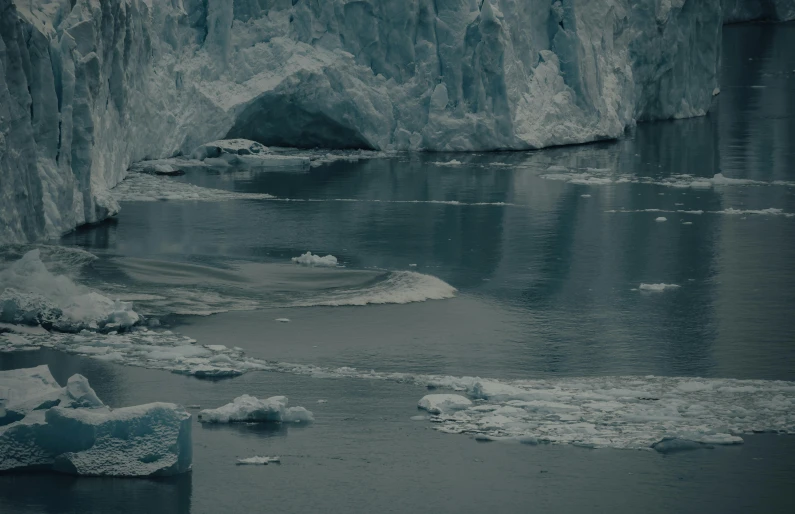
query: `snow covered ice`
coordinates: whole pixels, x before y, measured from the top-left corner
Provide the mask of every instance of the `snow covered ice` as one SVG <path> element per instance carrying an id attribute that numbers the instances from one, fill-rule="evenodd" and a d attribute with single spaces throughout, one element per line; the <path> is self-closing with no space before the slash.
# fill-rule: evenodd
<path id="1" fill-rule="evenodd" d="M 282 395 L 265 399 L 258 399 L 249 395 L 242 395 L 230 403 L 216 409 L 204 409 L 199 414 L 199 420 L 203 423 L 261 422 L 307 423 L 314 420 L 312 413 L 302 407 L 287 407 L 288 399 Z"/>
<path id="2" fill-rule="evenodd" d="M 654 0 L 497 0 L 436 3 L 387 1 L 272 2 L 265 6 L 252 2 L 131 0 L 57 2 L 51 0 L 0 0 L 3 66 L 0 83 L 0 165 L 9 178 L 0 187 L 0 241 L 23 241 L 58 235 L 82 223 L 98 221 L 118 211 L 118 201 L 107 191 L 121 181 L 132 162 L 188 155 L 206 143 L 226 139 L 247 139 L 268 147 L 351 148 L 379 151 L 406 150 L 476 151 L 502 149 L 528 149 L 621 137 L 636 121 L 704 115 L 708 111 L 717 82 L 722 16 L 721 0 L 691 3 Z M 788 16 L 788 0 L 776 1 L 778 19 Z M 238 161 L 263 155 L 222 152 Z"/>
<path id="3" fill-rule="evenodd" d="M 64 388 L 60 388 L 45 365 L 34 368 L 0 372 L 0 471 L 25 470 L 47 470 L 77 475 L 133 477 L 174 475 L 190 470 L 192 461 L 191 416 L 182 408 L 174 404 L 158 403 L 115 409 L 108 408 L 98 398 L 86 379 L 80 375 L 73 375 Z"/>

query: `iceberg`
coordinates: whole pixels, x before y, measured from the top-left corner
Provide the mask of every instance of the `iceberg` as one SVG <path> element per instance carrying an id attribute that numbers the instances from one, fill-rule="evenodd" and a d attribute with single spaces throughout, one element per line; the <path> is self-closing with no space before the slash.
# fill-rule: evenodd
<path id="1" fill-rule="evenodd" d="M 175 404 L 157 403 L 111 410 L 101 402 L 85 378 L 80 375 L 71 376 L 65 388 L 60 388 L 45 365 L 34 368 L 0 372 L 0 472 L 23 470 L 46 470 L 76 475 L 134 477 L 172 475 L 189 471 L 192 461 L 191 415 Z"/>
<path id="2" fill-rule="evenodd" d="M 243 138 L 267 147 L 445 151 L 520 150 L 617 138 L 638 121 L 703 115 L 709 110 L 717 81 L 723 11 L 720 0 L 462 0 L 393 2 L 388 0 L 344 1 L 109 0 L 0 0 L 0 167 L 5 175 L 0 188 L 0 242 L 20 242 L 56 236 L 81 224 L 99 221 L 117 212 L 120 204 L 108 191 L 120 182 L 132 163 L 210 152 L 207 142 Z M 242 154 L 227 146 L 221 154 L 244 162 L 263 153 Z M 787 0 L 778 0 L 776 13 L 786 14 Z"/>
<path id="3" fill-rule="evenodd" d="M 258 399 L 252 396 L 244 394 L 230 403 L 216 409 L 207 409 L 200 411 L 198 416 L 201 423 L 262 422 L 306 423 L 314 420 L 312 413 L 302 407 L 287 407 L 288 399 L 283 396 L 277 396 L 265 399 Z"/>

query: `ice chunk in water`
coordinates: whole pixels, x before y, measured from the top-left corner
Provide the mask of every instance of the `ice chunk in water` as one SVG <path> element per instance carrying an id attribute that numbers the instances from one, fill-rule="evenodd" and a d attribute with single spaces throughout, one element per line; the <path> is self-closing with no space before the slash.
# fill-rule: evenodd
<path id="1" fill-rule="evenodd" d="M 273 457 L 265 457 L 256 456 L 237 460 L 237 465 L 267 465 L 271 463 L 280 463 L 280 457 L 277 456 Z"/>
<path id="2" fill-rule="evenodd" d="M 452 394 L 431 394 L 424 397 L 418 402 L 418 407 L 427 411 L 432 414 L 440 414 L 465 409 L 472 406 L 472 402 L 464 396 Z"/>
<path id="3" fill-rule="evenodd" d="M 662 292 L 671 289 L 677 289 L 681 286 L 674 284 L 664 284 L 666 283 L 650 284 L 642 283 L 639 287 L 639 291 L 652 292 Z"/>
<path id="4" fill-rule="evenodd" d="M 116 409 L 105 407 L 96 395 L 86 379 L 80 375 L 71 376 L 65 388 L 59 388 L 45 365 L 37 368 L 0 372 L 0 390 L 9 403 L 4 410 L 6 423 L 0 427 L 0 471 L 28 469 L 40 469 L 80 475 L 135 477 L 140 476 L 171 475 L 188 471 L 192 464 L 191 417 L 183 408 L 173 404 L 159 403 Z M 8 413 L 14 413 L 15 419 L 9 419 Z"/>
<path id="5" fill-rule="evenodd" d="M 311 412 L 302 407 L 287 408 L 288 400 L 285 396 L 277 396 L 265 399 L 260 399 L 244 394 L 230 403 L 215 409 L 204 409 L 199 414 L 199 420 L 203 423 L 259 422 L 313 422 L 313 416 Z"/>
<path id="6" fill-rule="evenodd" d="M 305 266 L 330 267 L 337 267 L 338 261 L 336 257 L 332 255 L 327 255 L 323 257 L 315 255 L 310 252 L 307 252 L 298 257 L 293 257 L 292 262 Z"/>

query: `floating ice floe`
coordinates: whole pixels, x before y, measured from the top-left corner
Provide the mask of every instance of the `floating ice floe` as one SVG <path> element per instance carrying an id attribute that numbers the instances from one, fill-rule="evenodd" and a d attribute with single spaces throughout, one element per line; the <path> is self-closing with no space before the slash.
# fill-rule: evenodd
<path id="1" fill-rule="evenodd" d="M 436 162 L 435 164 L 438 166 L 455 167 L 460 166 L 464 163 L 455 159 L 445 162 Z"/>
<path id="2" fill-rule="evenodd" d="M 638 289 L 641 291 L 650 292 L 662 292 L 667 290 L 671 290 L 680 288 L 680 286 L 675 284 L 671 284 L 659 283 L 653 284 L 641 283 Z"/>
<path id="3" fill-rule="evenodd" d="M 665 213 L 695 215 L 756 215 L 779 216 L 790 218 L 795 217 L 795 213 L 788 213 L 778 208 L 771 208 L 755 210 L 744 210 L 729 208 L 715 211 L 693 210 L 671 210 L 651 208 L 649 209 L 639 209 L 633 210 L 621 209 L 607 210 L 606 213 Z"/>
<path id="4" fill-rule="evenodd" d="M 193 185 L 166 177 L 162 177 L 144 173 L 129 173 L 124 181 L 111 190 L 111 194 L 118 202 L 133 201 L 151 201 L 170 200 L 193 201 L 207 201 L 212 202 L 236 200 L 254 200 L 273 199 L 272 195 L 261 193 L 244 193 L 206 188 Z"/>
<path id="5" fill-rule="evenodd" d="M 769 182 L 746 179 L 737 179 L 726 177 L 719 172 L 710 178 L 695 177 L 691 175 L 683 174 L 673 175 L 664 179 L 628 174 L 617 173 L 610 169 L 592 168 L 568 168 L 554 164 L 546 169 L 546 173 L 542 174 L 541 178 L 548 180 L 560 181 L 573 184 L 594 186 L 616 184 L 644 184 L 684 189 L 690 188 L 695 189 L 705 189 L 723 186 L 776 186 L 795 187 L 795 182 L 789 181 L 775 181 Z"/>
<path id="6" fill-rule="evenodd" d="M 172 475 L 189 471 L 192 461 L 191 416 L 182 407 L 164 402 L 110 410 L 99 400 L 86 379 L 80 375 L 73 375 L 64 388 L 60 388 L 45 365 L 34 368 L 0 372 L 0 471 L 23 470 L 47 470 L 77 475 L 114 476 L 128 477 Z"/>
<path id="7" fill-rule="evenodd" d="M 42 262 L 39 249 L 28 251 L 20 260 L 0 272 L 0 284 L 3 289 L 0 293 L 0 322 L 21 325 L 41 326 L 64 332 L 75 332 L 85 329 L 110 331 L 129 328 L 139 322 L 140 316 L 132 310 L 132 303 L 116 301 L 73 282 L 69 277 L 62 275 L 53 275 Z"/>
<path id="8" fill-rule="evenodd" d="M 192 153 L 193 158 L 204 162 L 220 160 L 228 164 L 261 167 L 290 167 L 309 168 L 310 160 L 307 156 L 277 154 L 258 142 L 244 139 L 230 139 L 228 140 L 220 140 L 206 143 L 195 149 Z"/>
<path id="9" fill-rule="evenodd" d="M 323 257 L 315 255 L 308 251 L 304 254 L 298 257 L 294 257 L 291 259 L 294 263 L 305 266 L 322 267 L 335 267 L 338 265 L 338 261 L 336 257 L 332 255 L 327 255 Z"/>
<path id="10" fill-rule="evenodd" d="M 467 378 L 442 381 L 466 390 L 475 401 L 474 406 L 430 417 L 437 429 L 444 432 L 469 434 L 489 440 L 506 440 L 522 442 L 527 438 L 540 442 L 575 444 L 581 446 L 638 449 L 653 448 L 664 453 L 691 446 L 743 443 L 740 434 L 764 431 L 795 434 L 795 422 L 789 414 L 795 405 L 795 383 L 785 382 L 687 378 L 641 377 L 600 377 L 594 378 L 501 382 Z"/>
<path id="11" fill-rule="evenodd" d="M 279 318 L 275 319 L 276 322 L 285 323 L 287 323 L 291 321 L 290 319 L 286 318 Z"/>
<path id="12" fill-rule="evenodd" d="M 667 220 L 667 218 L 665 217 L 657 217 L 655 220 L 655 222 L 661 223 L 662 222 L 666 222 Z"/>
<path id="13" fill-rule="evenodd" d="M 237 460 L 237 465 L 267 465 L 273 463 L 281 463 L 281 459 L 277 456 L 273 457 L 265 457 L 256 456 Z"/>
<path id="14" fill-rule="evenodd" d="M 216 409 L 206 409 L 201 411 L 198 416 L 201 423 L 261 422 L 307 423 L 314 420 L 312 413 L 303 407 L 287 407 L 288 399 L 283 396 L 277 396 L 265 399 L 258 399 L 249 395 L 242 395 L 230 403 Z"/>
<path id="15" fill-rule="evenodd" d="M 432 414 L 436 414 L 451 413 L 456 411 L 465 409 L 472 406 L 472 402 L 464 396 L 452 394 L 432 394 L 424 396 L 418 403 L 418 408 L 425 410 Z"/>

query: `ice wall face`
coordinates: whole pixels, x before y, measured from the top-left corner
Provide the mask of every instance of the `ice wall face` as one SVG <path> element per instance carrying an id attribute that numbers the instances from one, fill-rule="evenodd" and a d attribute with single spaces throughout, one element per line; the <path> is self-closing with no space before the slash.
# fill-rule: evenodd
<path id="1" fill-rule="evenodd" d="M 461 150 L 527 149 L 620 137 L 635 121 L 699 115 L 707 111 L 715 88 L 722 18 L 720 0 L 183 0 L 0 0 L 0 167 L 0 242 L 55 236 L 80 224 L 100 220 L 119 209 L 106 190 L 120 181 L 131 162 L 188 153 L 204 142 L 231 137 L 252 139 L 267 145 L 342 147 L 407 150 Z"/>
<path id="2" fill-rule="evenodd" d="M 787 21 L 795 19 L 795 0 L 723 0 L 724 22 L 731 23 L 758 20 Z"/>

